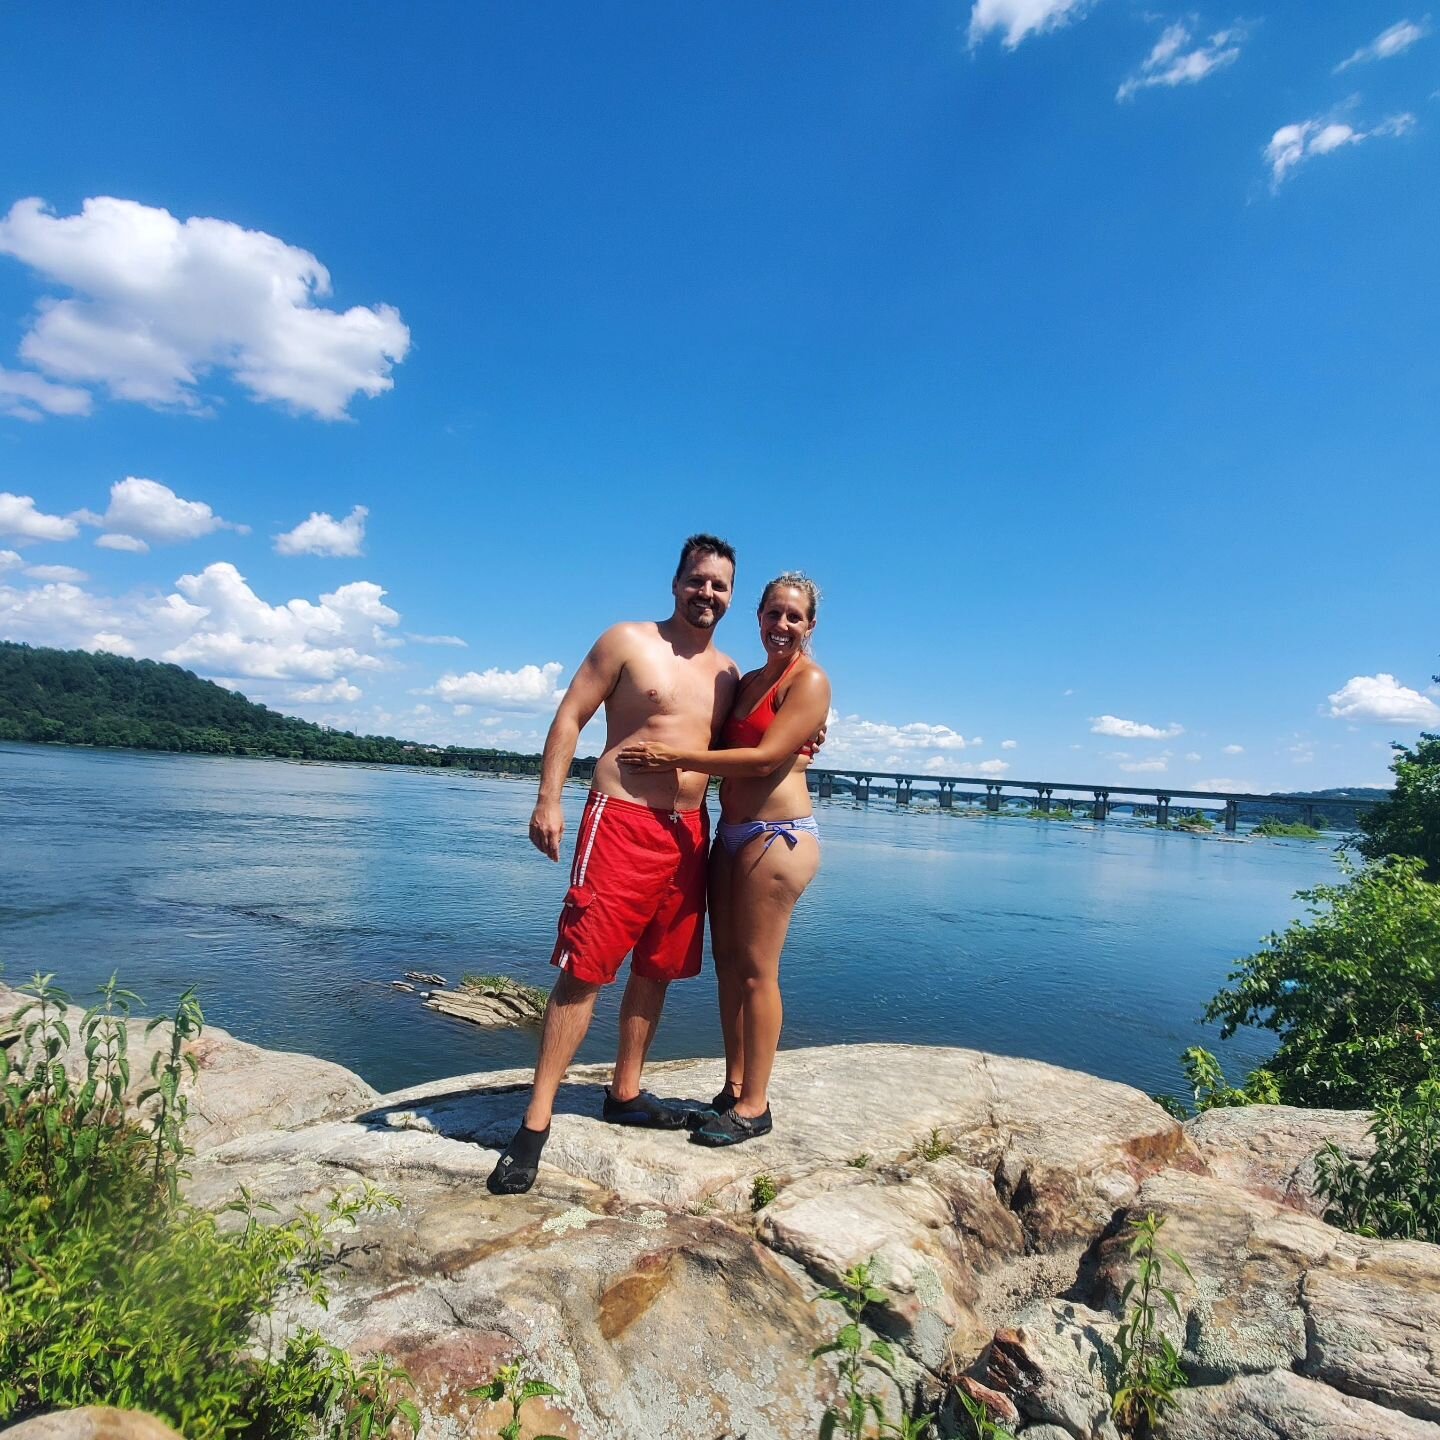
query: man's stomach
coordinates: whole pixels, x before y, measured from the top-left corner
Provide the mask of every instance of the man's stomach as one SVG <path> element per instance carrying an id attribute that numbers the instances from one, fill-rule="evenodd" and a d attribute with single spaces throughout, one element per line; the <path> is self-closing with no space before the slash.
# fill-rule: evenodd
<path id="1" fill-rule="evenodd" d="M 615 760 L 619 745 L 605 752 L 598 762 L 591 783 L 591 788 L 603 794 L 659 809 L 674 811 L 688 811 L 698 809 L 703 804 L 709 776 L 695 771 L 641 771 L 620 766 Z"/>

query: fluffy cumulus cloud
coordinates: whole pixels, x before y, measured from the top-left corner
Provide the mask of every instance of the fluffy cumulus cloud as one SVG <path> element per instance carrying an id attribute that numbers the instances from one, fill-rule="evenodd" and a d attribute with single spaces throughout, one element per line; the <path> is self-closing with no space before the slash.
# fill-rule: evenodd
<path id="1" fill-rule="evenodd" d="M 528 711 L 553 709 L 563 692 L 558 683 L 564 667 L 558 662 L 551 661 L 539 666 L 527 664 L 514 671 L 506 671 L 492 667 L 482 672 L 471 671 L 464 674 L 448 673 L 441 676 L 432 689 L 426 692 L 452 704 L 478 703 L 486 706 Z"/>
<path id="2" fill-rule="evenodd" d="M 9 549 L 0 549 L 0 572 L 14 568 L 20 568 L 23 564 L 23 558 L 17 551 Z"/>
<path id="3" fill-rule="evenodd" d="M 1337 691 L 1329 695 L 1329 715 L 1335 718 L 1364 723 L 1411 725 L 1434 728 L 1440 725 L 1440 705 L 1421 692 L 1403 685 L 1393 675 L 1382 672 L 1372 676 L 1354 676 Z"/>
<path id="4" fill-rule="evenodd" d="M 1175 723 L 1163 728 L 1106 714 L 1092 718 L 1091 733 L 1125 739 L 1166 739 L 1183 734 L 1183 727 Z"/>
<path id="5" fill-rule="evenodd" d="M 1416 121 L 1413 114 L 1401 113 L 1387 118 L 1368 130 L 1358 129 L 1343 121 L 1314 118 L 1284 126 L 1277 130 L 1265 148 L 1264 155 L 1271 172 L 1272 189 L 1277 189 L 1303 164 L 1315 157 L 1330 154 L 1375 138 L 1403 136 L 1415 127 Z"/>
<path id="6" fill-rule="evenodd" d="M 1001 750 L 1011 750 L 1017 748 L 1018 742 L 1012 739 L 1008 739 L 1001 742 Z"/>
<path id="7" fill-rule="evenodd" d="M 33 541 L 62 541 L 72 539 L 80 532 L 77 518 L 45 514 L 39 510 L 33 497 L 0 491 L 0 535 L 17 540 L 22 544 Z"/>
<path id="8" fill-rule="evenodd" d="M 1233 64 L 1239 57 L 1245 33 L 1238 27 L 1217 31 L 1206 40 L 1196 43 L 1186 24 L 1176 22 L 1167 27 L 1138 69 L 1119 86 L 1116 98 L 1123 101 L 1144 89 L 1197 83 L 1219 70 Z"/>
<path id="9" fill-rule="evenodd" d="M 359 699 L 363 693 L 360 688 L 350 683 L 348 679 L 342 677 L 333 682 L 291 689 L 285 698 L 298 703 L 334 703 L 340 701 L 350 703 Z"/>
<path id="10" fill-rule="evenodd" d="M 233 564 L 219 561 L 194 574 L 182 575 L 169 595 L 139 594 L 116 598 L 99 597 L 78 584 L 61 581 L 25 586 L 0 578 L 0 638 L 150 657 L 181 664 L 213 677 L 335 683 L 356 670 L 382 670 L 399 614 L 384 603 L 382 588 L 370 582 L 354 582 L 320 596 L 318 602 L 297 598 L 275 605 L 260 598 Z"/>
<path id="11" fill-rule="evenodd" d="M 983 737 L 969 738 L 947 726 L 919 721 L 900 724 L 873 721 L 854 714 L 843 716 L 832 710 L 827 723 L 827 737 L 819 764 L 831 766 L 850 765 L 884 770 L 949 774 L 987 774 L 972 761 L 962 760 L 958 753 L 983 746 Z"/>
<path id="12" fill-rule="evenodd" d="M 93 518 L 111 534 L 96 541 L 108 548 L 135 550 L 148 549 L 148 542 L 164 544 L 190 541 L 220 530 L 248 533 L 249 527 L 223 520 L 204 502 L 183 499 L 167 486 L 150 478 L 129 477 L 111 486 L 109 506 L 103 516 Z"/>
<path id="13" fill-rule="evenodd" d="M 106 533 L 97 537 L 94 543 L 97 547 L 119 551 L 137 553 L 147 553 L 150 549 L 148 543 L 137 537 L 121 533 Z"/>
<path id="14" fill-rule="evenodd" d="M 33 372 L 10 370 L 0 366 L 0 413 L 29 421 L 40 421 L 47 415 L 71 416 L 88 414 L 92 405 L 91 393 L 81 387 L 56 384 Z"/>
<path id="15" fill-rule="evenodd" d="M 267 233 L 210 217 L 177 218 L 163 209 L 112 196 L 86 199 L 79 214 L 58 217 L 38 197 L 18 201 L 0 223 L 0 254 L 9 254 L 67 293 L 43 299 L 20 346 L 21 357 L 40 377 L 68 390 L 102 386 L 113 398 L 202 412 L 209 404 L 200 387 L 209 375 L 224 374 L 255 399 L 328 420 L 341 419 L 355 395 L 376 396 L 392 388 L 391 371 L 407 354 L 410 335 L 397 310 L 385 304 L 339 311 L 319 303 L 331 294 L 330 274 L 313 254 Z M 77 397 L 37 391 L 20 399 L 35 412 L 82 413 Z"/>
<path id="16" fill-rule="evenodd" d="M 1244 753 L 1244 746 L 1237 744 L 1226 744 L 1222 749 L 1222 753 L 1228 756 L 1240 755 Z"/>
<path id="17" fill-rule="evenodd" d="M 274 547 L 277 553 L 288 556 L 307 555 L 353 558 L 362 555 L 365 536 L 365 523 L 369 512 L 366 506 L 356 505 L 345 519 L 336 521 L 328 512 L 312 512 L 309 517 L 291 530 L 276 537 Z"/>
<path id="18" fill-rule="evenodd" d="M 89 578 L 86 572 L 71 566 L 55 564 L 28 565 L 24 572 L 28 577 L 46 582 L 67 582 L 76 584 L 85 582 Z"/>
<path id="19" fill-rule="evenodd" d="M 1029 36 L 1056 29 L 1081 17 L 1090 7 L 1094 0 L 975 0 L 971 13 L 968 31 L 969 42 L 973 47 L 995 32 L 1001 32 L 1003 44 L 1009 49 L 1013 49 Z"/>
<path id="20" fill-rule="evenodd" d="M 1334 68 L 1337 75 L 1354 66 L 1399 55 L 1430 34 L 1431 27 L 1428 16 L 1417 22 L 1406 19 L 1397 22 L 1383 31 L 1370 43 L 1361 47 Z"/>

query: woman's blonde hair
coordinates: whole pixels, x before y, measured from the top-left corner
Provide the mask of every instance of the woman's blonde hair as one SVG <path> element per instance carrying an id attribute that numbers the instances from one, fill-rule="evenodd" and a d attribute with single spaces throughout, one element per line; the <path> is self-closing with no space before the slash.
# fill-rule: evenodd
<path id="1" fill-rule="evenodd" d="M 803 572 L 798 570 L 784 572 L 773 579 L 765 586 L 757 609 L 757 613 L 763 609 L 769 596 L 776 587 L 796 588 L 806 595 L 808 603 L 808 619 L 815 621 L 821 594 L 816 583 Z"/>

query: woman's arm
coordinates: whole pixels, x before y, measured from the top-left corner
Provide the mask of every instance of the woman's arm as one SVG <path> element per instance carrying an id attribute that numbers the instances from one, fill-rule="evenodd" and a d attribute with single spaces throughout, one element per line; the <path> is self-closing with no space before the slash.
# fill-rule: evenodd
<path id="1" fill-rule="evenodd" d="M 774 720 L 758 747 L 720 750 L 682 750 L 653 742 L 632 742 L 620 748 L 617 757 L 620 764 L 634 769 L 652 771 L 676 769 L 699 771 L 724 778 L 767 777 L 793 757 L 800 748 L 812 739 L 828 717 L 831 693 L 828 679 L 818 666 L 808 664 L 791 683 Z"/>

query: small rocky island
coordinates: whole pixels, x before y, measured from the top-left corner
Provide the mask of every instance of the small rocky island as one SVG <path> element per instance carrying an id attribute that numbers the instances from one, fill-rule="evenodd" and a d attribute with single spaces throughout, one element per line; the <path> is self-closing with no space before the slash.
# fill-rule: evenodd
<path id="1" fill-rule="evenodd" d="M 604 1440 L 809 1440 L 837 1390 L 833 1369 L 809 1355 L 837 1331 L 839 1307 L 814 1299 L 850 1266 L 872 1259 L 887 1296 L 872 1322 L 903 1353 L 901 1382 L 956 1435 L 969 1434 L 959 1398 L 968 1393 L 1025 1440 L 1114 1440 L 1106 1373 L 1113 1371 L 1131 1219 L 1154 1211 L 1194 1277 L 1172 1272 L 1182 1323 L 1165 1316 L 1191 1382 L 1162 1432 L 1168 1440 L 1440 1440 L 1440 1246 L 1351 1236 L 1320 1220 L 1311 1159 L 1327 1138 L 1355 1157 L 1365 1155 L 1367 1114 L 1257 1106 L 1209 1113 L 1182 1126 L 1138 1090 L 1051 1066 L 958 1049 L 868 1045 L 784 1051 L 774 1078 L 775 1134 L 727 1152 L 688 1146 L 684 1134 L 614 1130 L 598 1118 L 605 1071 L 577 1066 L 563 1092 L 537 1188 L 524 1198 L 492 1198 L 483 1182 L 514 1123 L 529 1076 L 518 1071 L 462 1076 L 383 1097 L 332 1063 L 263 1050 L 211 1029 L 198 1039 L 189 1124 L 191 1198 L 218 1209 L 244 1188 L 285 1215 L 368 1180 L 399 1197 L 399 1208 L 361 1220 L 325 1311 L 294 1300 L 280 1322 L 309 1324 L 359 1354 L 384 1350 L 414 1377 L 427 1437 L 494 1434 L 500 1412 L 465 1392 L 521 1356 L 562 1393 L 526 1406 L 526 1432 Z M 651 1088 L 680 1098 L 710 1095 L 720 1075 L 715 1060 L 654 1065 Z M 0 1027 L 23 997 L 0 987 Z"/>

